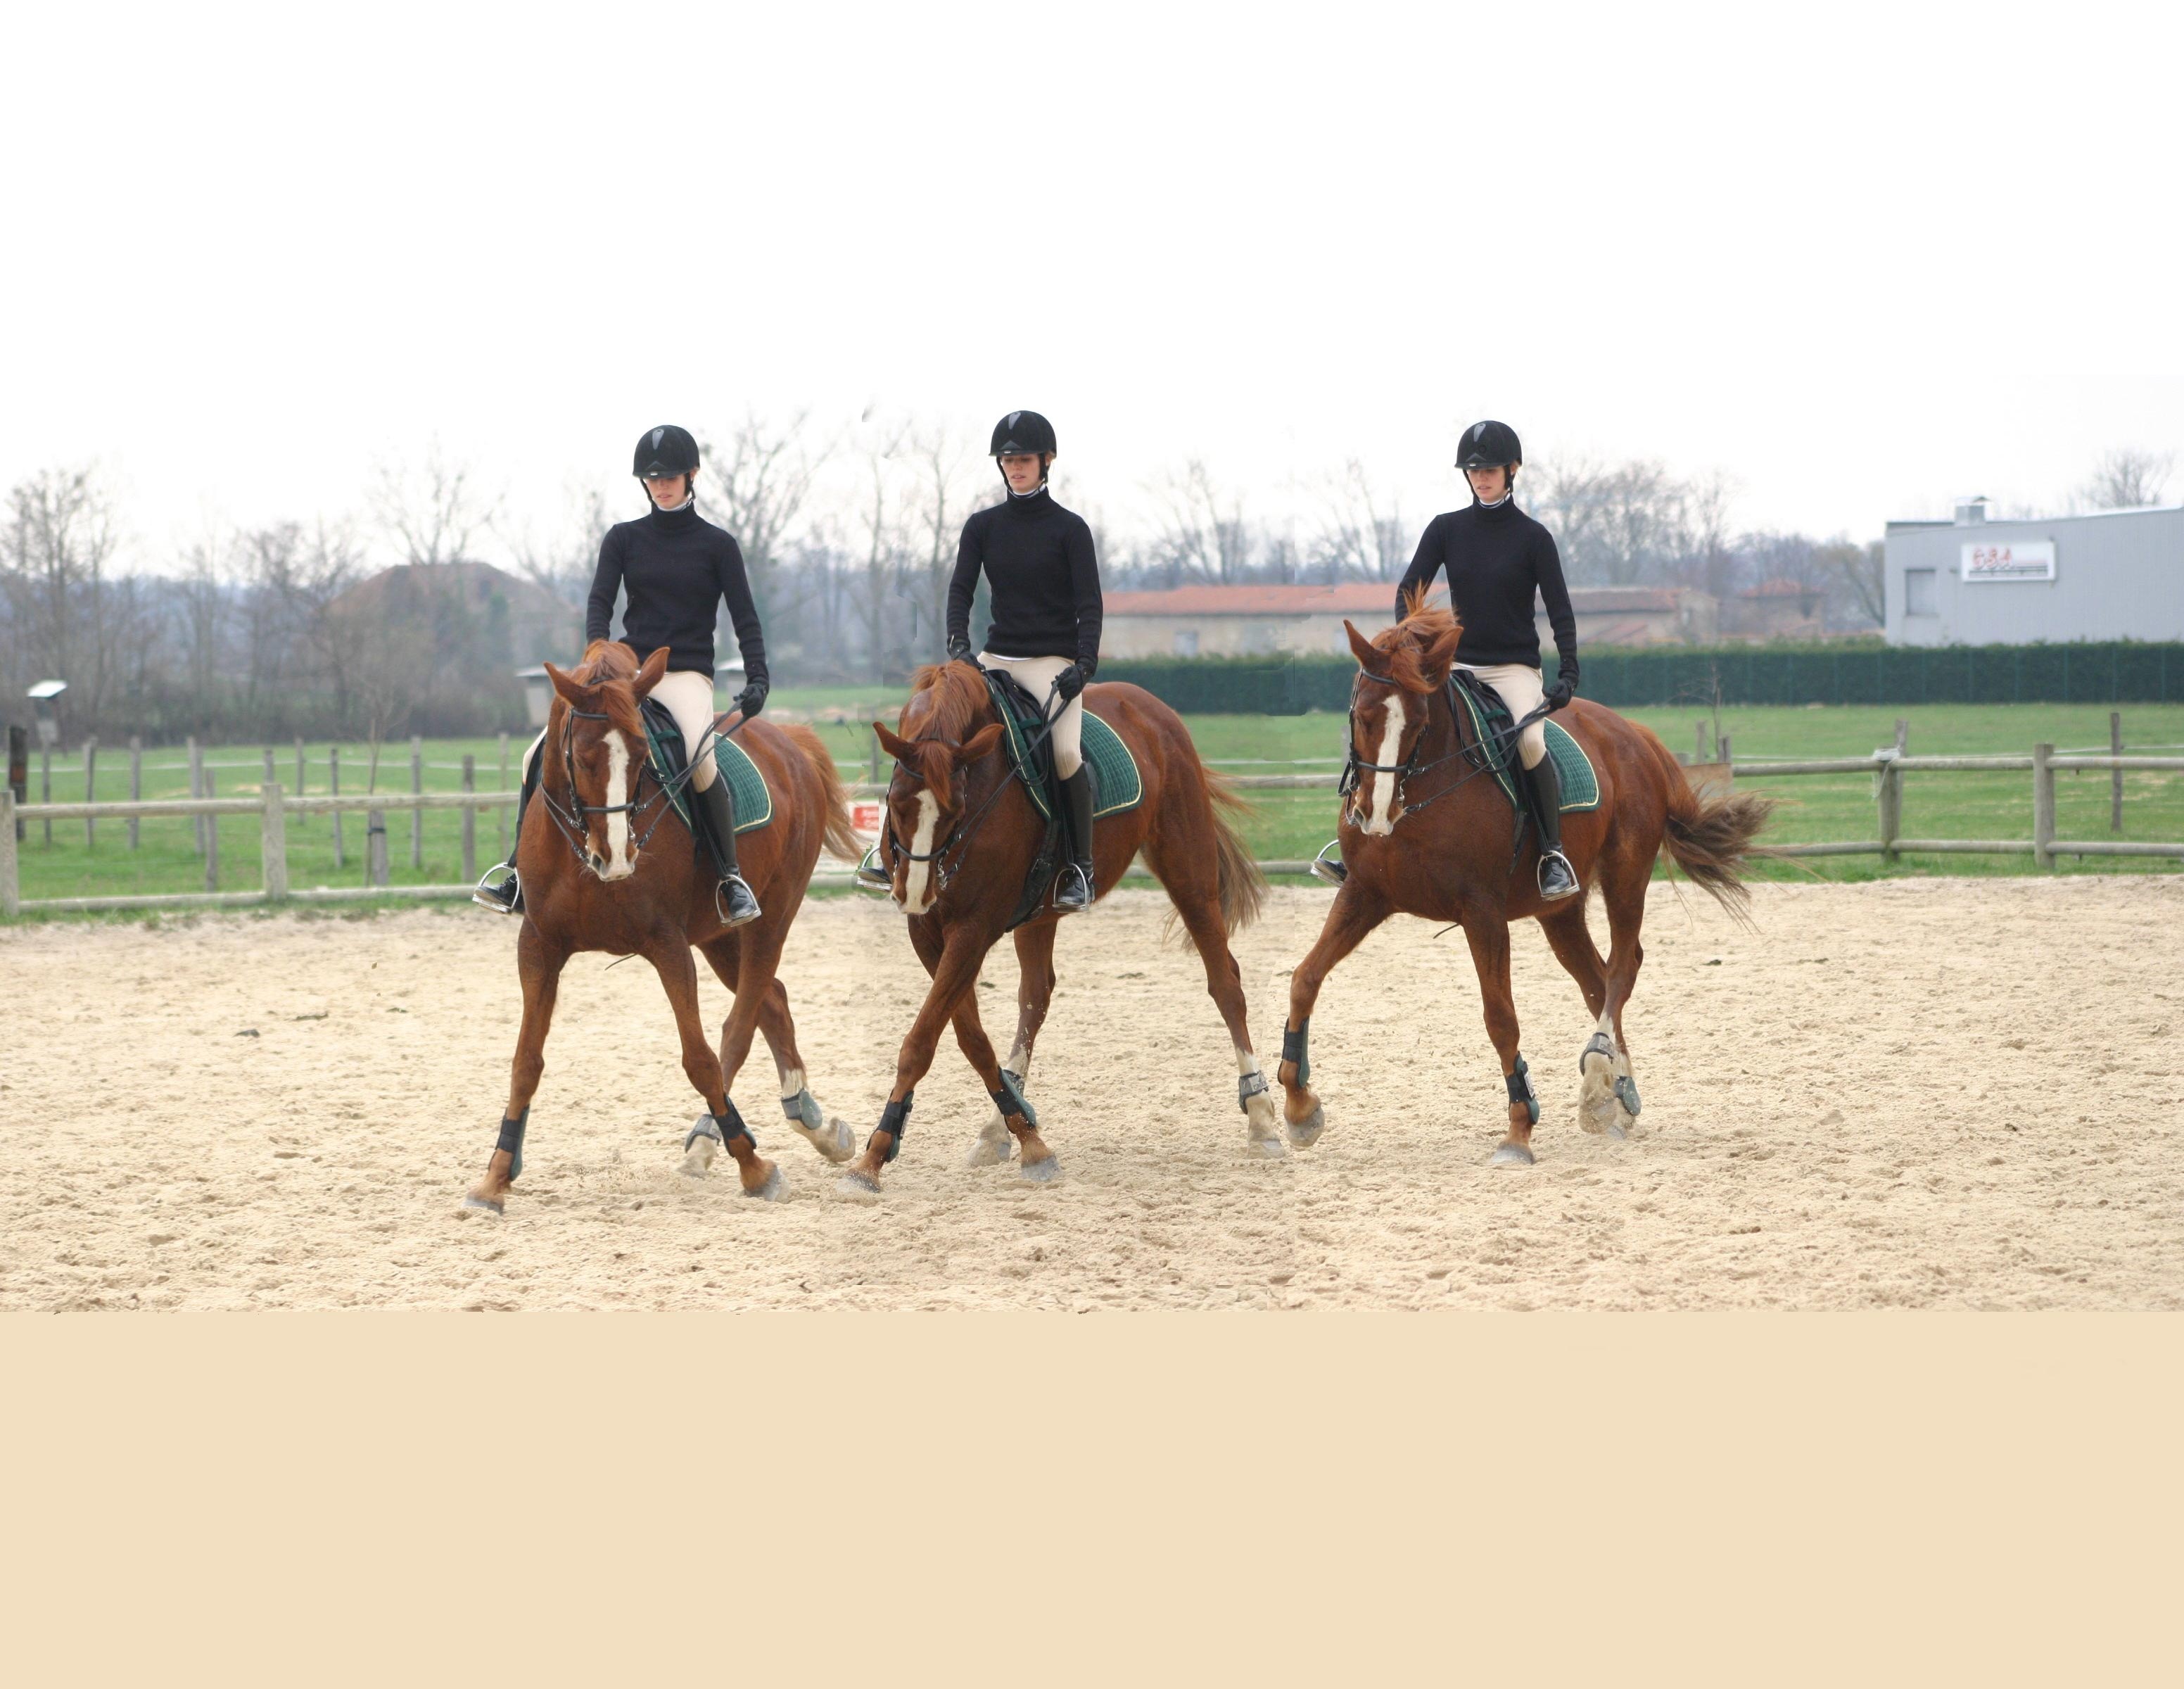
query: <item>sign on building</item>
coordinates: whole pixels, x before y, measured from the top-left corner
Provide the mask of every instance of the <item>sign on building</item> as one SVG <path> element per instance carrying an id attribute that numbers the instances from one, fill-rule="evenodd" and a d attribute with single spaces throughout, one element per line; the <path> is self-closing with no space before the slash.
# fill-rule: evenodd
<path id="1" fill-rule="evenodd" d="M 1966 583 L 2052 582 L 2056 578 L 2055 544 L 2052 540 L 1964 544 L 1961 548 L 1961 579 Z"/>

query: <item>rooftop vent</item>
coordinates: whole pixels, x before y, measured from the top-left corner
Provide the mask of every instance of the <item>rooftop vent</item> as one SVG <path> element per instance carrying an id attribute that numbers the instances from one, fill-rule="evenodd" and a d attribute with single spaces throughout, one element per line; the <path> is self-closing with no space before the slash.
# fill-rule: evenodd
<path id="1" fill-rule="evenodd" d="M 1954 524 L 1960 527 L 1982 525 L 1987 517 L 1987 499 L 1986 495 L 1975 495 L 1961 499 L 1955 503 Z"/>

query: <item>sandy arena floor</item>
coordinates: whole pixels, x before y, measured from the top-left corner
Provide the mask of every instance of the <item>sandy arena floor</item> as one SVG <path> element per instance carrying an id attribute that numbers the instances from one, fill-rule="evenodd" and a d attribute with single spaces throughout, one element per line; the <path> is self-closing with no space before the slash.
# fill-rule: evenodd
<path id="1" fill-rule="evenodd" d="M 1590 1028 L 1577 994 L 1532 928 L 1518 931 L 1517 998 L 1546 1104 L 1533 1170 L 1489 1170 L 1502 1096 L 1462 939 L 1408 919 L 1386 926 L 1333 978 L 1314 1017 L 1314 1067 L 1330 1123 L 1318 1146 L 1273 1165 L 1246 1160 L 1230 1056 L 1195 956 L 1159 945 L 1160 894 L 1128 891 L 1064 931 L 1060 991 L 1029 1087 L 1068 1177 L 1044 1189 L 961 1159 L 989 1105 L 947 1038 L 880 1207 L 837 1201 L 833 1171 L 780 1124 L 762 1044 L 736 1094 L 791 1191 L 777 1206 L 741 1200 L 732 1177 L 682 1178 L 680 1141 L 694 1113 L 657 982 L 644 962 L 580 956 L 567 973 L 519 1190 L 502 1221 L 459 1207 L 492 1144 L 518 1015 L 510 925 L 465 908 L 354 920 L 209 917 L 160 928 L 47 925 L 0 933 L 12 999 L 0 1083 L 0 1308 L 26 1309 L 392 1306 L 479 1309 L 580 1307 L 2180 1307 L 2184 1293 L 2184 878 L 1759 887 L 1755 937 L 1699 899 L 1657 884 L 1630 1033 L 1648 1131 L 1623 1145 L 1578 1132 L 1576 1057 Z M 861 898 L 807 905 L 784 970 L 816 1094 L 864 1134 L 876 1118 L 923 978 L 888 906 Z M 1318 932 L 1327 895 L 1285 889 L 1239 946 L 1262 1054 L 1278 1050 L 1288 969 Z M 989 962 L 985 1021 L 1003 1049 L 1014 1023 L 1013 953 Z M 716 1026 L 727 995 L 705 976 L 705 1012 Z"/>

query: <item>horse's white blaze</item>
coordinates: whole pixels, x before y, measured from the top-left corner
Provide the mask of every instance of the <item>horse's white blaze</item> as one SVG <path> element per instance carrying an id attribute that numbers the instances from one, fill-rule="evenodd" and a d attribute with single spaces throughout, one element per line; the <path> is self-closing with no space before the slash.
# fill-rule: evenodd
<path id="1" fill-rule="evenodd" d="M 922 915 L 932 905 L 933 863 L 929 861 L 912 861 L 907 866 L 905 909 L 909 915 Z M 910 849 L 912 856 L 930 857 L 939 813 L 936 800 L 929 790 L 918 791 L 918 817 Z"/>
<path id="2" fill-rule="evenodd" d="M 620 808 L 627 802 L 630 753 L 625 736 L 620 730 L 609 729 L 604 735 L 610 768 L 605 803 L 610 810 L 619 811 L 607 816 L 608 862 L 600 873 L 602 880 L 615 881 L 628 877 L 634 871 L 628 850 L 630 833 L 627 812 Z"/>
<path id="3" fill-rule="evenodd" d="M 1385 836 L 1392 831 L 1396 776 L 1369 772 L 1366 777 L 1367 807 L 1364 830 L 1369 835 Z M 1407 717 L 1401 694 L 1391 690 L 1388 701 L 1386 720 L 1381 744 L 1373 760 L 1383 766 L 1393 766 L 1398 762 L 1401 741 Z"/>

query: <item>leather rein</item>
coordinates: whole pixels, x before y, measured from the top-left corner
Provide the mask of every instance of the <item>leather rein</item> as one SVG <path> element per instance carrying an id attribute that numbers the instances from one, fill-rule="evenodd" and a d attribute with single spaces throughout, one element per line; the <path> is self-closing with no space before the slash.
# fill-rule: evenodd
<path id="1" fill-rule="evenodd" d="M 891 808 L 897 776 L 908 775 L 915 783 L 922 778 L 898 757 L 883 800 L 888 848 L 894 858 L 915 863 L 933 863 L 938 891 L 944 893 L 961 866 L 961 857 L 975 837 L 978 825 L 1012 782 L 1023 778 L 1022 765 L 1001 752 L 1007 771 L 978 808 L 961 817 L 931 851 L 921 855 L 902 845 L 893 828 Z M 1042 710 L 1043 720 L 1037 728 L 1026 734 L 1028 753 L 1050 737 L 1055 716 L 1049 713 L 1058 690 L 1058 682 L 1050 688 Z M 912 742 L 920 744 L 939 744 L 961 750 L 961 742 L 934 735 Z M 946 860 L 952 853 L 957 858 L 953 866 Z"/>
<path id="2" fill-rule="evenodd" d="M 608 713 L 581 711 L 563 700 L 566 711 L 559 749 L 570 795 L 566 807 L 543 778 L 537 793 L 582 867 L 591 868 L 588 850 L 588 822 L 590 817 L 626 813 L 632 817 L 632 831 L 644 813 L 657 805 L 658 811 L 629 846 L 632 856 L 643 850 L 673 805 L 670 800 L 692 780 L 699 761 L 715 744 L 740 731 L 746 720 L 741 717 L 726 735 L 710 726 L 695 750 L 687 754 L 683 770 L 670 779 L 662 780 L 654 768 L 648 740 L 640 755 L 631 800 L 619 805 L 588 805 L 580 799 L 573 760 L 573 720 L 611 722 Z M 649 797 L 642 796 L 648 777 L 655 788 Z M 727 778 L 716 763 L 716 778 Z"/>
<path id="3" fill-rule="evenodd" d="M 1418 760 L 1426 736 L 1423 727 L 1407 758 L 1400 764 L 1383 765 L 1362 761 L 1356 750 L 1356 688 L 1348 716 L 1351 730 L 1345 765 L 1337 789 L 1346 801 L 1360 784 L 1364 772 L 1395 776 L 1394 800 L 1399 811 L 1392 826 L 1412 812 L 1433 804 L 1493 767 L 1485 739 L 1465 741 L 1462 712 L 1457 710 L 1453 695 L 1457 684 L 1452 673 L 1439 691 L 1448 701 L 1456 749 L 1422 765 Z M 1457 759 L 1471 764 L 1468 771 L 1413 802 L 1407 794 L 1412 778 Z M 1552 714 L 1552 706 L 1544 703 L 1493 737 L 1503 761 L 1524 728 Z M 1375 674 L 1360 666 L 1359 679 L 1392 688 L 1398 684 L 1394 679 Z"/>

